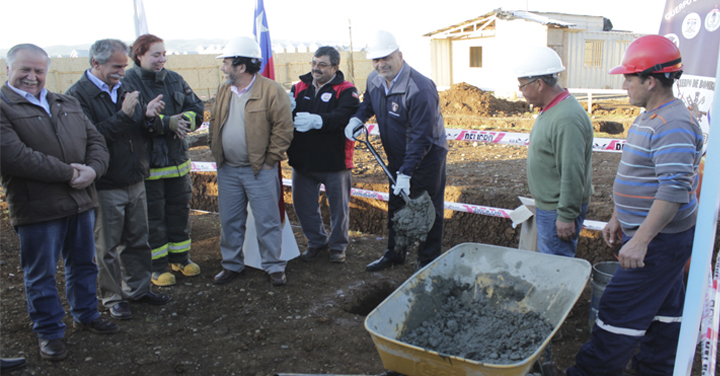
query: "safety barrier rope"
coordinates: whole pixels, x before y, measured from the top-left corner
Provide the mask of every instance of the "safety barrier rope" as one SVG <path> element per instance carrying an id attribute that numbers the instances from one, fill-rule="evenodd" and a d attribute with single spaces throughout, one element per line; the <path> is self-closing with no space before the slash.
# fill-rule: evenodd
<path id="1" fill-rule="evenodd" d="M 527 146 L 529 143 L 529 133 L 521 133 L 501 132 L 454 129 L 446 128 L 447 139 L 457 141 L 469 141 L 507 145 Z M 593 138 L 593 151 L 598 152 L 605 152 L 620 153 L 625 143 L 625 139 L 599 138 Z M 366 126 L 370 135 L 379 135 L 379 127 L 375 124 L 367 124 Z M 205 122 L 200 129 L 207 128 L 209 123 Z"/>
<path id="2" fill-rule="evenodd" d="M 444 205 L 445 209 L 461 212 L 491 216 L 509 219 L 512 209 L 506 209 L 463 203 L 445 201 Z M 353 188 L 351 190 L 351 196 L 360 197 L 384 201 L 389 201 L 389 193 Z M 191 171 L 196 172 L 216 172 L 217 168 L 215 162 L 191 162 Z M 597 221 L 585 220 L 583 224 L 584 228 L 591 230 L 601 231 L 606 223 Z M 282 184 L 286 186 L 292 187 L 292 181 L 289 179 L 283 179 Z M 320 187 L 324 191 L 324 185 Z"/>

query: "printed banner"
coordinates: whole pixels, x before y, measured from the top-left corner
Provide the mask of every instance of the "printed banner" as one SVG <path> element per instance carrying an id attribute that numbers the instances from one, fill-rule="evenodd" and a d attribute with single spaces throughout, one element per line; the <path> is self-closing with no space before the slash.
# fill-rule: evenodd
<path id="1" fill-rule="evenodd" d="M 683 73 L 675 89 L 677 97 L 681 99 L 699 120 L 706 144 L 709 130 L 710 110 L 714 95 L 715 77 L 720 38 L 720 11 L 717 7 L 717 2 L 706 0 L 668 0 L 666 6 L 659 33 L 673 41 L 681 51 L 683 67 Z"/>
<path id="2" fill-rule="evenodd" d="M 667 0 L 659 32 L 677 45 L 682 55 L 683 73 L 674 89 L 676 97 L 682 100 L 699 121 L 703 134 L 704 142 L 707 147 L 713 101 L 718 63 L 717 59 L 720 46 L 720 11 L 715 1 L 705 0 Z M 687 306 L 688 302 L 692 301 L 695 291 L 689 291 L 683 316 L 683 326 L 697 322 L 695 316 L 698 310 L 702 308 L 701 324 L 704 329 L 701 334 L 703 341 L 701 356 L 702 360 L 702 375 L 715 375 L 717 344 L 717 331 L 718 319 L 716 303 L 718 277 L 716 269 L 715 278 L 711 279 L 709 287 L 703 280 L 704 300 L 703 307 Z M 690 370 L 689 365 L 694 355 L 696 328 L 682 328 L 676 359 L 675 376 Z M 706 261 L 693 249 L 693 264 Z M 700 276 L 693 276 L 687 286 L 693 285 Z M 698 245 L 698 236 L 704 235 L 695 233 L 695 245 Z M 704 171 L 700 170 L 701 183 Z"/>

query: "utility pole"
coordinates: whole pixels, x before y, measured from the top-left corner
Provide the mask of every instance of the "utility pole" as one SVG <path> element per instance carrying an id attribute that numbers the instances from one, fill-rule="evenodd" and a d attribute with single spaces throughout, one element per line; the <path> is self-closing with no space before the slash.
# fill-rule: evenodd
<path id="1" fill-rule="evenodd" d="M 349 19 L 348 18 L 349 26 L 350 49 L 350 61 L 349 59 L 350 71 L 351 81 L 354 85 L 355 81 L 354 62 L 352 36 L 352 31 L 351 20 Z"/>

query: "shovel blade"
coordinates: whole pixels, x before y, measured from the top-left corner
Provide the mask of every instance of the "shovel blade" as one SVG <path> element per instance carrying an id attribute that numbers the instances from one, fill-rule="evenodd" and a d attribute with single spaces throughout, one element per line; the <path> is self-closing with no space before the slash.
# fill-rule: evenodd
<path id="1" fill-rule="evenodd" d="M 396 251 L 405 249 L 417 241 L 425 241 L 428 233 L 434 224 L 436 213 L 433 203 L 427 191 L 425 191 L 416 198 L 411 199 L 407 202 L 406 206 L 395 212 L 392 218 L 395 233 Z"/>

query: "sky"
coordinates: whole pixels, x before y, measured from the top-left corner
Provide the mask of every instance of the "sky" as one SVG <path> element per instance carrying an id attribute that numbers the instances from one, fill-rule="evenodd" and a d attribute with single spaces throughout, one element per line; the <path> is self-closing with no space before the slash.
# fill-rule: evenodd
<path id="1" fill-rule="evenodd" d="M 352 25 L 352 42 L 355 49 L 364 47 L 376 29 L 385 29 L 396 36 L 407 61 L 429 54 L 429 40 L 421 35 L 480 16 L 498 8 L 506 10 L 527 10 L 605 16 L 611 20 L 616 30 L 626 30 L 641 33 L 657 33 L 665 6 L 666 0 L 605 0 L 599 1 L 573 0 L 347 0 L 309 1 L 305 0 L 264 0 L 272 41 L 289 40 L 307 43 L 318 41 L 331 41 L 346 45 L 350 42 L 349 24 Z M 3 1 L 3 19 L 0 23 L 0 50 L 5 50 L 19 43 L 33 43 L 41 46 L 90 44 L 97 39 L 114 38 L 129 42 L 134 41 L 133 0 L 100 1 L 94 0 L 34 0 L 31 7 L 23 1 Z M 144 0 L 149 32 L 166 40 L 179 39 L 229 39 L 241 35 L 252 35 L 252 24 L 255 0 L 210 0 L 188 1 L 166 0 Z"/>

